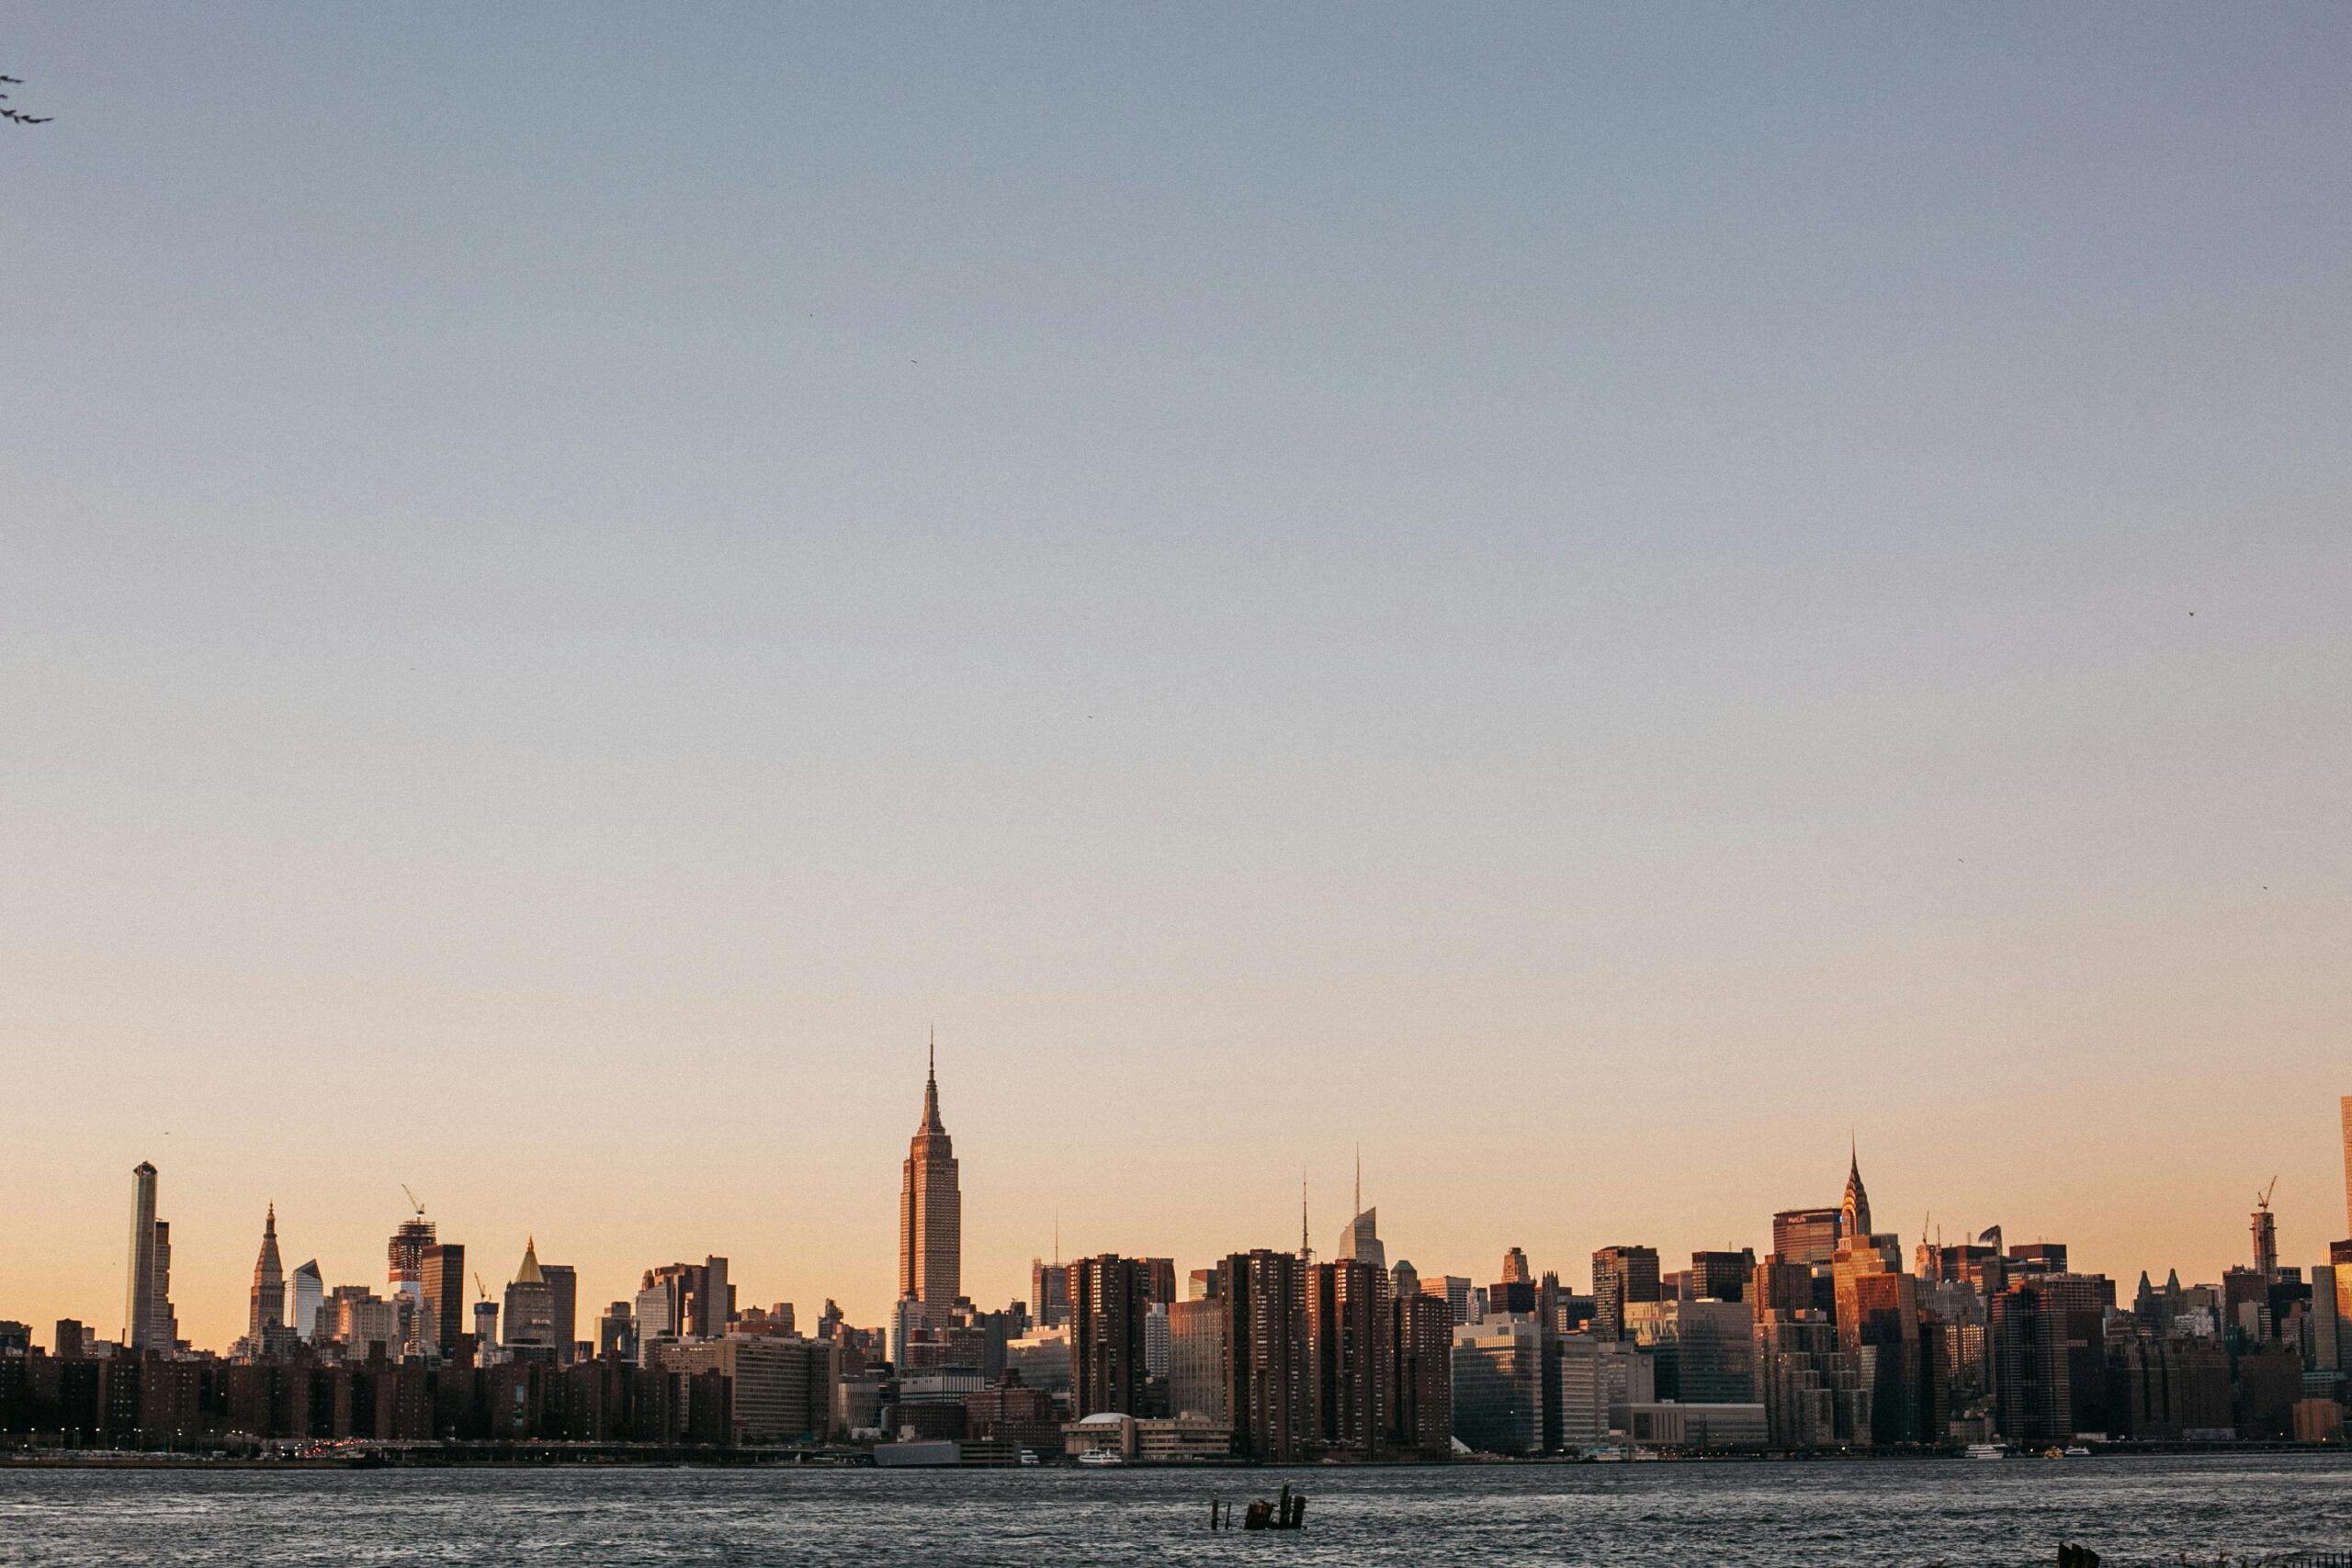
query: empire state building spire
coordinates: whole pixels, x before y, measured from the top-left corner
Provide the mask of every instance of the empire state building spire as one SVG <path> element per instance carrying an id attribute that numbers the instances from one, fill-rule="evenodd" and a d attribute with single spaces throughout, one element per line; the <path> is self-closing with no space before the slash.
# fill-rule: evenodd
<path id="1" fill-rule="evenodd" d="M 938 1107 L 935 1068 L 935 1031 L 929 1044 L 929 1060 L 922 1121 L 919 1126 L 919 1135 L 929 1134 L 945 1135 L 945 1130 L 940 1117 Z"/>
<path id="2" fill-rule="evenodd" d="M 931 1047 L 921 1120 L 903 1166 L 899 1297 L 920 1301 L 929 1315 L 944 1318 L 960 1296 L 960 1183 L 951 1141 L 939 1112 L 934 1038 Z"/>

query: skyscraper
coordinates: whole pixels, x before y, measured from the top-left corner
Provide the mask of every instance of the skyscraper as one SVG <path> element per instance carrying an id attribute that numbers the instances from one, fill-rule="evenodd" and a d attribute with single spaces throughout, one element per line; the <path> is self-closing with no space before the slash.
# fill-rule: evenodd
<path id="1" fill-rule="evenodd" d="M 1174 1416 L 1196 1416 L 1220 1425 L 1227 1423 L 1226 1360 L 1227 1325 L 1224 1303 L 1217 1296 L 1202 1296 L 1171 1304 L 1169 1313 L 1170 1338 L 1170 1411 Z"/>
<path id="2" fill-rule="evenodd" d="M 456 1351 L 466 1328 L 464 1318 L 467 1274 L 464 1245 L 436 1242 L 425 1247 L 421 1259 L 422 1292 L 418 1329 L 415 1337 L 427 1353 L 446 1357 Z"/>
<path id="3" fill-rule="evenodd" d="M 1226 1417 L 1233 1427 L 1235 1453 L 1266 1462 L 1295 1462 L 1310 1438 L 1309 1378 L 1305 1325 L 1305 1267 L 1295 1255 L 1262 1249 L 1228 1256 L 1219 1269 L 1219 1282 L 1226 1318 Z"/>
<path id="4" fill-rule="evenodd" d="M 1833 1261 L 1838 1247 L 1842 1211 L 1833 1208 L 1815 1208 L 1778 1212 L 1773 1217 L 1773 1255 L 1785 1263 L 1808 1265 Z"/>
<path id="5" fill-rule="evenodd" d="M 2346 1235 L 2352 1237 L 2352 1095 L 2342 1097 L 2340 1103 L 2344 1152 L 2346 1219 Z"/>
<path id="6" fill-rule="evenodd" d="M 572 1265 L 543 1264 L 541 1269 L 548 1292 L 550 1342 L 556 1346 L 559 1362 L 569 1363 L 573 1358 L 577 1344 L 577 1291 L 576 1269 Z"/>
<path id="7" fill-rule="evenodd" d="M 1453 1323 L 1450 1309 L 1442 1298 L 1416 1292 L 1396 1293 L 1389 1303 L 1393 1335 L 1390 1355 L 1391 1394 L 1388 1414 L 1394 1446 L 1431 1459 L 1450 1456 L 1453 1420 L 1452 1368 Z"/>
<path id="8" fill-rule="evenodd" d="M 1150 1293 L 1149 1269 L 1143 1261 L 1107 1254 L 1068 1265 L 1067 1297 L 1069 1310 L 1072 1414 L 1080 1417 L 1104 1412 L 1146 1415 L 1147 1356 L 1147 1314 Z"/>
<path id="9" fill-rule="evenodd" d="M 1334 1256 L 1336 1259 L 1366 1261 L 1381 1270 L 1387 1268 L 1384 1246 L 1377 1235 L 1376 1209 L 1366 1210 L 1362 1203 L 1361 1179 L 1361 1159 L 1359 1155 L 1356 1168 L 1353 1214 L 1343 1232 Z"/>
<path id="10" fill-rule="evenodd" d="M 1859 1171 L 1857 1145 L 1849 1153 L 1849 1175 L 1840 1207 L 1840 1224 L 1844 1244 L 1852 1247 L 1865 1246 L 1871 1235 L 1871 1215 L 1867 1193 Z"/>
<path id="11" fill-rule="evenodd" d="M 247 1337 L 257 1351 L 263 1347 L 268 1330 L 285 1327 L 285 1280 L 275 1225 L 274 1202 L 266 1210 L 264 1235 L 257 1258 L 250 1297 Z"/>
<path id="12" fill-rule="evenodd" d="M 526 1238 L 526 1250 L 515 1275 L 504 1292 L 503 1343 L 508 1346 L 551 1347 L 554 1343 L 551 1293 L 536 1255 L 535 1237 Z"/>
<path id="13" fill-rule="evenodd" d="M 920 1302 L 929 1321 L 944 1323 L 960 1294 L 960 1194 L 957 1164 L 938 1109 L 934 1050 L 926 1082 L 922 1119 L 903 1167 L 899 1296 Z"/>
<path id="14" fill-rule="evenodd" d="M 1623 1338 L 1627 1306 L 1635 1303 L 1657 1303 L 1660 1294 L 1659 1259 L 1655 1247 L 1620 1245 L 1595 1251 L 1592 1258 L 1594 1309 L 1593 1333 L 1603 1341 Z"/>
<path id="15" fill-rule="evenodd" d="M 312 1340 L 318 1334 L 318 1315 L 324 1299 L 324 1290 L 322 1272 L 316 1259 L 311 1259 L 298 1267 L 293 1275 L 293 1327 L 300 1337 L 305 1341 Z"/>
<path id="16" fill-rule="evenodd" d="M 434 1343 L 434 1329 L 424 1321 L 424 1259 L 426 1249 L 435 1244 L 435 1228 L 419 1206 L 413 1218 L 400 1224 L 389 1240 L 387 1248 L 389 1293 L 398 1323 L 398 1343 L 390 1348 L 397 1352 L 425 1354 Z"/>
<path id="17" fill-rule="evenodd" d="M 173 1348 L 176 1327 L 168 1299 L 168 1227 L 156 1218 L 158 1174 L 152 1163 L 142 1162 L 134 1168 L 133 1213 L 129 1258 L 123 1344 L 134 1353 L 150 1349 L 168 1352 Z"/>
<path id="18" fill-rule="evenodd" d="M 1057 1259 L 1051 1263 L 1033 1258 L 1030 1311 L 1032 1322 L 1038 1327 L 1061 1326 L 1068 1320 L 1067 1268 Z"/>
<path id="19" fill-rule="evenodd" d="M 1310 1266 L 1304 1271 L 1311 1439 L 1328 1449 L 1372 1456 L 1388 1441 L 1394 1327 L 1391 1318 L 1389 1278 L 1382 1268 L 1363 1259 L 1342 1258 Z"/>

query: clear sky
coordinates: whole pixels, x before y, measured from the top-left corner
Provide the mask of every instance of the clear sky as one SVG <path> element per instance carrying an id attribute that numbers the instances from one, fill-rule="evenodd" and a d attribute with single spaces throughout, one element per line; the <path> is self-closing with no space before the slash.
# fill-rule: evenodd
<path id="1" fill-rule="evenodd" d="M 2352 1064 L 2352 10 L 2341 5 L 825 7 L 112 6 L 0 4 L 0 70 L 48 127 L 0 129 L 0 1316 L 120 1327 L 130 1166 L 158 1163 L 184 1329 L 213 1346 L 238 1333 L 264 1205 L 277 1201 L 288 1260 L 378 1287 L 405 1180 L 497 1288 L 531 1234 L 601 1303 L 659 1262 L 727 1253 L 744 1297 L 882 1322 L 894 1284 L 898 1184 L 933 1022 L 965 1187 L 968 1292 L 1001 1303 L 1050 1245 L 1179 1258 L 1295 1241 L 1302 1167 L 1329 1248 L 1358 1141 L 1392 1258 L 1489 1280 L 1510 1244 L 1581 1285 L 1597 1245 L 1768 1246 L 1770 1210 L 1836 1200 L 1853 1133 L 1883 1227 L 2064 1238 L 2089 1268 L 2215 1277 L 2273 1173 L 2286 1255 L 2308 1264 L 2345 1230 L 2335 1114 Z"/>

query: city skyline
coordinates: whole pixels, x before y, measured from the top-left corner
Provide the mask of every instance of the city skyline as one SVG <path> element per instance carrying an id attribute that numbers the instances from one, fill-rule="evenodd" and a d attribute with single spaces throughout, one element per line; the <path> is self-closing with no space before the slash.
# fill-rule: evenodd
<path id="1" fill-rule="evenodd" d="M 410 1188 L 487 1277 L 537 1246 L 601 1306 L 652 1265 L 729 1256 L 744 1291 L 887 1320 L 920 1046 L 933 1020 L 959 1179 L 962 1292 L 1010 1300 L 1045 1252 L 1207 1259 L 1296 1243 L 1302 1166 L 1318 1256 L 1346 1221 L 1356 1145 L 1388 1257 L 1476 1278 L 1514 1246 L 1542 1272 L 1612 1245 L 1760 1248 L 1772 1210 L 1838 1202 L 1835 1145 L 1857 1142 L 1878 1227 L 2063 1238 L 2087 1268 L 2209 1278 L 2244 1255 L 2252 1201 L 2274 1177 L 2280 1255 L 2306 1263 L 2338 1232 L 2335 1113 L 2352 1012 L 2352 286 L 2345 6 L 1656 8 L 717 7 L 676 15 L 602 0 L 451 11 L 126 3 L 13 6 L 1 65 L 50 123 L 0 128 L 27 245 L 9 279 L 0 400 L 0 1312 L 118 1328 L 127 1314 L 124 1173 L 153 1162 L 181 1337 L 224 1346 L 246 1325 L 262 1215 L 327 1282 L 378 1281 Z"/>
<path id="2" fill-rule="evenodd" d="M 901 1330 L 895 1304 L 910 1297 L 906 1282 L 919 1274 L 910 1199 L 916 1188 L 916 1163 L 928 1152 L 944 1160 L 946 1190 L 955 1197 L 960 1162 L 946 1151 L 944 1124 L 940 1114 L 935 1038 L 928 1047 L 922 1111 L 910 1155 L 902 1164 L 897 1255 L 901 1287 L 887 1311 L 865 1312 L 854 1294 L 810 1280 L 797 1294 L 809 1298 L 800 1304 L 813 1316 L 817 1300 L 841 1300 L 851 1321 L 886 1325 L 894 1336 Z M 1807 1213 L 1839 1217 L 1838 1234 L 1887 1244 L 1893 1256 L 1905 1257 L 1919 1242 L 1962 1246 L 1974 1238 L 1976 1225 L 1936 1224 L 1932 1213 L 1925 1217 L 1930 1228 L 1923 1234 L 1877 1230 L 1860 1166 L 1859 1136 L 1849 1140 L 1849 1169 L 1836 1204 L 1825 1207 L 1810 1197 L 1760 1217 L 1759 1235 L 1724 1238 L 1733 1252 L 1743 1247 L 1757 1257 L 1788 1247 L 1778 1222 L 1797 1220 Z M 1362 1150 L 1353 1152 L 1353 1183 L 1350 1201 L 1356 1217 L 1343 1224 L 1340 1244 L 1324 1256 L 1349 1258 L 1357 1246 L 1382 1269 L 1392 1258 L 1431 1278 L 1447 1273 L 1465 1273 L 1474 1280 L 1487 1276 L 1480 1259 L 1449 1257 L 1425 1248 L 1426 1262 L 1378 1234 L 1375 1217 L 1379 1205 L 1363 1203 Z M 429 1256 L 441 1252 L 423 1205 L 414 1205 L 413 1220 L 401 1222 L 392 1234 L 390 1264 L 384 1281 L 365 1273 L 338 1275 L 329 1269 L 325 1284 L 330 1288 L 345 1283 L 417 1295 L 427 1302 L 446 1298 L 447 1281 L 425 1282 Z M 158 1274 L 153 1247 L 141 1263 L 140 1236 L 149 1230 L 170 1233 L 158 1203 L 158 1169 L 143 1161 L 133 1172 L 131 1264 L 124 1270 L 126 1324 L 141 1307 L 137 1285 L 144 1267 L 148 1280 L 170 1278 L 171 1243 L 163 1243 L 164 1266 Z M 266 1206 L 259 1253 L 248 1277 L 250 1291 L 240 1305 L 246 1337 L 258 1344 L 259 1326 L 285 1309 L 287 1280 L 279 1255 L 277 1203 Z M 2128 1281 L 2141 1273 L 2172 1272 L 2194 1280 L 2207 1272 L 2172 1259 L 2102 1261 L 2098 1244 L 2067 1236 L 2060 1256 L 2070 1252 L 2079 1271 L 2109 1275 Z M 2265 1191 L 2254 1219 L 2253 1256 L 2258 1262 L 2265 1255 L 2265 1236 L 2270 1237 L 2270 1262 L 2303 1268 L 2325 1259 L 2341 1235 L 2316 1243 L 2308 1258 L 2298 1253 L 2291 1239 L 2283 1247 L 2276 1242 L 2274 1191 Z M 1534 1265 L 1528 1263 L 1525 1247 L 1512 1244 L 1500 1269 L 1503 1279 L 1532 1280 L 1532 1269 L 1547 1269 L 1573 1285 L 1583 1283 L 1577 1272 L 1586 1250 L 1555 1256 L 1539 1247 Z M 190 1305 L 184 1287 L 173 1287 L 170 1296 L 146 1295 L 147 1309 L 182 1325 L 180 1335 L 198 1349 L 228 1350 L 229 1337 L 212 1343 L 187 1330 Z M 508 1311 L 514 1306 L 513 1285 L 539 1285 L 536 1231 L 526 1231 L 522 1264 L 511 1280 L 491 1289 L 492 1301 L 505 1288 Z M 746 1272 L 740 1259 L 730 1273 L 745 1302 L 794 1299 L 795 1292 L 775 1288 Z M 944 1227 L 930 1236 L 933 1257 L 960 1255 L 960 1205 L 951 1204 Z M 1028 1301 L 1030 1274 L 1024 1267 L 1016 1285 L 1005 1292 L 961 1290 L 962 1297 L 983 1307 L 1002 1299 Z M 583 1292 L 570 1282 L 579 1272 L 576 1263 L 562 1265 L 568 1290 L 583 1302 L 608 1300 L 605 1287 L 614 1281 L 594 1272 Z M 2342 1147 L 2346 1233 L 2352 1235 L 2352 1137 Z M 1996 1217 L 1992 1225 L 2012 1247 L 2049 1239 L 2048 1235 L 2005 1224 Z M 1133 1243 L 1072 1249 L 1072 1261 L 1100 1251 L 1148 1257 L 1148 1247 Z M 88 1312 L 45 1312 L 13 1303 L 32 1323 L 68 1318 L 92 1323 Z M 1684 1249 L 1677 1243 L 1650 1239 L 1638 1244 L 1650 1256 L 1679 1257 Z M 473 1298 L 463 1266 L 463 1243 L 447 1247 L 457 1260 L 458 1293 L 469 1302 Z M 955 1304 L 958 1292 L 950 1289 L 929 1303 L 930 1321 L 937 1321 Z M 2239 1255 L 2209 1270 L 2213 1278 L 2247 1261 L 2242 1218 Z M 620 1269 L 626 1287 L 614 1286 L 609 1298 L 628 1299 L 639 1269 Z M 2352 1126 L 2352 1094 L 2338 1098 L 2339 1129 Z M 1202 1262 L 1213 1262 L 1236 1249 L 1231 1247 L 1204 1254 Z M 1694 1242 L 1690 1248 L 1696 1261 L 1711 1244 Z M 198 1308 L 194 1322 L 209 1320 L 208 1303 Z M 1254 1239 L 1239 1248 L 1281 1245 Z M 448 1323 L 459 1321 L 457 1307 L 447 1306 Z M 1598 1269 L 1600 1246 L 1589 1249 Z M 1062 1251 L 1057 1235 L 1054 1251 L 1057 1258 Z M 735 1255 L 713 1248 L 721 1259 Z"/>

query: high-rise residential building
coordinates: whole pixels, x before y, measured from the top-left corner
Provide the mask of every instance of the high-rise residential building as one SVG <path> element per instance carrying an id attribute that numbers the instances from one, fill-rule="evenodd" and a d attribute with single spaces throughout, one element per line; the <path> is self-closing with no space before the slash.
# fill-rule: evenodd
<path id="1" fill-rule="evenodd" d="M 1420 1293 L 1420 1283 L 1418 1271 L 1409 1260 L 1400 1259 L 1390 1269 L 1392 1299 Z"/>
<path id="2" fill-rule="evenodd" d="M 1145 1328 L 1146 1367 L 1148 1378 L 1164 1387 L 1170 1372 L 1171 1339 L 1170 1310 L 1175 1303 L 1153 1301 L 1148 1304 Z"/>
<path id="3" fill-rule="evenodd" d="M 1777 1212 L 1773 1217 L 1773 1255 L 1784 1263 L 1811 1265 L 1833 1262 L 1839 1242 L 1841 1210 L 1837 1208 L 1812 1208 Z"/>
<path id="4" fill-rule="evenodd" d="M 435 1241 L 425 1247 L 420 1260 L 420 1303 L 415 1338 L 428 1357 L 447 1357 L 455 1352 L 466 1329 L 467 1271 L 464 1245 Z"/>
<path id="5" fill-rule="evenodd" d="M 1105 1412 L 1145 1416 L 1148 1375 L 1147 1317 L 1149 1303 L 1150 1272 L 1143 1261 L 1108 1253 L 1067 1266 L 1070 1337 L 1071 1408 L 1075 1418 Z"/>
<path id="6" fill-rule="evenodd" d="M 1196 1416 L 1222 1426 L 1227 1420 L 1227 1316 L 1224 1303 L 1214 1296 L 1203 1296 L 1173 1303 L 1169 1309 L 1170 1348 L 1170 1413 L 1176 1417 Z"/>
<path id="7" fill-rule="evenodd" d="M 285 1323 L 286 1284 L 275 1225 L 274 1202 L 266 1209 L 264 1234 L 256 1261 L 250 1298 L 247 1337 L 256 1354 L 262 1349 L 271 1330 L 283 1330 Z"/>
<path id="8" fill-rule="evenodd" d="M 400 1223 L 387 1243 L 388 1280 L 392 1297 L 404 1299 L 413 1306 L 422 1299 L 422 1266 L 424 1252 L 436 1239 L 435 1224 L 424 1218 L 421 1209 L 413 1218 Z"/>
<path id="9" fill-rule="evenodd" d="M 1039 1327 L 1057 1327 L 1068 1321 L 1067 1265 L 1057 1259 L 1051 1263 L 1033 1258 L 1030 1310 L 1031 1323 Z"/>
<path id="10" fill-rule="evenodd" d="M 1660 1293 L 1659 1258 L 1654 1247 L 1621 1245 L 1602 1248 L 1592 1254 L 1593 1332 L 1601 1339 L 1613 1340 L 1623 1337 L 1627 1306 L 1633 1303 L 1659 1301 Z"/>
<path id="11" fill-rule="evenodd" d="M 1389 1305 L 1389 1278 L 1384 1267 L 1369 1259 L 1344 1258 L 1308 1266 L 1304 1277 L 1307 1290 L 1305 1316 L 1313 1441 L 1328 1450 L 1368 1456 L 1378 1453 L 1387 1440 L 1394 1327 Z"/>
<path id="12" fill-rule="evenodd" d="M 122 1344 L 134 1353 L 153 1350 L 168 1353 L 175 1347 L 175 1322 L 168 1296 L 169 1255 L 167 1225 L 157 1218 L 158 1173 L 153 1164 L 142 1161 L 134 1170 L 133 1211 Z"/>
<path id="13" fill-rule="evenodd" d="M 1434 1459 L 1450 1457 L 1453 1430 L 1452 1341 L 1453 1326 L 1449 1304 L 1438 1296 L 1414 1291 L 1396 1293 L 1390 1302 L 1391 1343 L 1390 1351 L 1389 1443 L 1401 1451 Z"/>
<path id="14" fill-rule="evenodd" d="M 1264 1462 L 1296 1462 L 1310 1440 L 1309 1374 L 1306 1363 L 1304 1267 L 1297 1255 L 1261 1249 L 1229 1256 L 1221 1265 L 1219 1278 L 1227 1322 L 1227 1417 L 1233 1428 L 1235 1454 Z"/>
<path id="15" fill-rule="evenodd" d="M 500 1308 L 497 1303 L 485 1298 L 476 1302 L 473 1306 L 473 1332 L 476 1345 L 483 1350 L 497 1345 L 499 1340 L 498 1316 Z"/>
<path id="16" fill-rule="evenodd" d="M 2275 1280 L 2278 1276 L 2278 1247 L 2275 1217 L 2269 1207 L 2267 1193 L 2264 1200 L 2250 1215 L 2250 1226 L 2254 1272 L 2266 1280 Z"/>
<path id="17" fill-rule="evenodd" d="M 1148 1300 L 1152 1304 L 1164 1305 L 1176 1300 L 1176 1275 L 1174 1259 L 1166 1258 L 1146 1258 L 1138 1260 L 1146 1270 L 1148 1286 Z"/>
<path id="18" fill-rule="evenodd" d="M 2022 1280 L 1993 1298 L 1990 1306 L 1990 1361 L 1996 1401 L 1997 1427 L 2002 1436 L 2014 1442 L 2062 1440 L 2072 1435 L 2071 1417 L 2073 1404 L 2064 1310 L 2041 1280 Z"/>
<path id="19" fill-rule="evenodd" d="M 899 1298 L 919 1301 L 931 1322 L 944 1324 L 960 1296 L 960 1190 L 957 1164 L 938 1106 L 934 1053 L 927 1076 L 922 1117 L 902 1168 Z"/>
<path id="20" fill-rule="evenodd" d="M 154 1227 L 155 1281 L 153 1294 L 156 1320 L 153 1330 L 158 1348 L 170 1351 L 179 1348 L 175 1312 L 172 1303 L 170 1292 L 172 1256 L 169 1223 L 158 1219 Z"/>
<path id="21" fill-rule="evenodd" d="M 298 1266 L 293 1276 L 293 1327 L 300 1338 L 307 1342 L 320 1337 L 319 1314 L 324 1299 L 324 1290 L 322 1272 L 315 1258 Z"/>
<path id="22" fill-rule="evenodd" d="M 1424 1282 L 1423 1289 L 1430 1293 L 1442 1296 L 1448 1303 L 1453 1322 L 1457 1325 L 1471 1321 L 1476 1315 L 1474 1301 L 1475 1288 L 1472 1279 L 1462 1276 L 1443 1275 Z"/>

